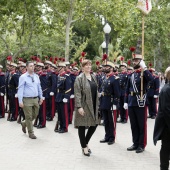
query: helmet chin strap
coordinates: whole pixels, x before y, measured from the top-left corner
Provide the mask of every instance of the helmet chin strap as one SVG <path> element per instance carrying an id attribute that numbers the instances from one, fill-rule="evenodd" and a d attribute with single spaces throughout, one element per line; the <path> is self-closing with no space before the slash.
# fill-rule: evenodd
<path id="1" fill-rule="evenodd" d="M 64 67 L 62 67 L 57 71 L 60 72 L 60 70 Z"/>

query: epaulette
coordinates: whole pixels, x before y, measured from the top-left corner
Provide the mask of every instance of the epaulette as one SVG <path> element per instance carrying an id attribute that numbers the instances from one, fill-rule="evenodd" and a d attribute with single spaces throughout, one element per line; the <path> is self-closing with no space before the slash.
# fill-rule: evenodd
<path id="1" fill-rule="evenodd" d="M 115 76 L 115 79 L 119 79 L 119 77 L 117 76 Z"/>

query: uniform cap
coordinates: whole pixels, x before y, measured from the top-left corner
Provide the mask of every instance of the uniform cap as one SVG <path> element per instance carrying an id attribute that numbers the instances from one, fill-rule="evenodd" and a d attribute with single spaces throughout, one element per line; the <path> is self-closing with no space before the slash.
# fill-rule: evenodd
<path id="1" fill-rule="evenodd" d="M 59 62 L 58 65 L 60 67 L 66 67 L 66 66 L 65 62 Z"/>
<path id="2" fill-rule="evenodd" d="M 11 63 L 7 63 L 12 66 L 17 67 L 17 64 L 12 62 L 9 62 Z"/>
<path id="3" fill-rule="evenodd" d="M 124 63 L 121 63 L 119 67 L 123 66 L 127 67 L 127 64 L 123 62 Z"/>
<path id="4" fill-rule="evenodd" d="M 114 68 L 115 66 L 112 62 L 108 61 L 102 66 L 109 66 Z"/>
<path id="5" fill-rule="evenodd" d="M 44 64 L 40 62 L 37 62 L 37 66 L 45 67 L 44 66 Z"/>
<path id="6" fill-rule="evenodd" d="M 52 65 L 52 62 L 48 60 L 47 59 L 44 63 Z"/>
<path id="7" fill-rule="evenodd" d="M 70 65 L 70 62 L 68 61 L 65 62 L 66 65 Z"/>
<path id="8" fill-rule="evenodd" d="M 73 70 L 77 70 L 78 72 L 78 68 L 77 67 L 73 67 Z"/>

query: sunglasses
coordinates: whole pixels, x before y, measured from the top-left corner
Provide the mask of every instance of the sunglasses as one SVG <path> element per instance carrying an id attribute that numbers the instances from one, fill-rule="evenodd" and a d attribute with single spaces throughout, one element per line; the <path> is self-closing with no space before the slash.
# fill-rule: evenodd
<path id="1" fill-rule="evenodd" d="M 33 83 L 34 81 L 34 77 L 30 76 L 32 80 Z"/>

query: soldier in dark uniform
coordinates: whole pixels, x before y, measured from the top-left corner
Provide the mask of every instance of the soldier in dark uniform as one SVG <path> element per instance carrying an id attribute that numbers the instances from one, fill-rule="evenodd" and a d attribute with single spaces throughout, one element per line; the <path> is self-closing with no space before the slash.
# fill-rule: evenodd
<path id="1" fill-rule="evenodd" d="M 68 132 L 68 126 L 69 122 L 68 121 L 68 104 L 67 104 L 70 99 L 71 86 L 71 82 L 69 77 L 68 74 L 65 73 L 65 68 L 66 66 L 64 62 L 59 62 L 58 65 L 58 70 L 59 72 L 57 86 L 57 91 L 56 100 L 55 100 L 57 104 L 58 118 L 59 122 L 60 122 L 59 126 L 59 130 L 58 131 L 56 130 L 55 132 L 63 133 Z"/>
<path id="2" fill-rule="evenodd" d="M 55 71 L 54 73 L 51 69 L 52 63 L 53 62 L 46 60 L 44 64 L 47 71 L 47 80 L 48 88 L 46 92 L 46 96 L 45 101 L 46 99 L 47 116 L 47 121 L 52 121 L 54 117 L 55 113 L 55 100 L 56 84 L 56 78 Z"/>
<path id="3" fill-rule="evenodd" d="M 17 93 L 18 88 L 19 76 L 16 72 L 16 70 L 17 64 L 16 64 L 12 62 L 8 65 L 10 65 L 10 70 L 9 85 L 8 83 L 9 90 L 8 95 L 9 93 L 9 98 L 10 114 L 11 114 L 9 119 L 9 116 L 8 119 L 10 121 L 16 121 L 18 116 L 18 110 L 19 106 L 18 102 Z"/>
<path id="4" fill-rule="evenodd" d="M 136 153 L 140 153 L 144 151 L 147 141 L 147 136 L 146 131 L 147 133 L 147 125 L 146 127 L 147 119 L 147 115 L 146 108 L 147 110 L 146 103 L 146 93 L 147 83 L 153 79 L 153 78 L 150 72 L 148 71 L 144 61 L 142 59 L 142 55 L 138 54 L 134 54 L 133 56 L 134 72 L 129 76 L 126 88 L 125 100 L 124 107 L 125 110 L 128 109 L 129 119 L 130 117 L 131 128 L 132 132 L 133 144 L 132 146 L 127 148 L 128 151 L 132 151 L 136 150 Z M 143 97 L 141 98 L 141 72 L 143 69 Z"/>
<path id="5" fill-rule="evenodd" d="M 118 103 L 120 95 L 120 91 L 119 78 L 114 75 L 113 72 L 114 64 L 109 61 L 107 61 L 104 65 L 104 70 L 106 74 L 106 78 L 103 83 L 102 88 L 101 98 L 100 103 L 101 101 L 100 108 L 104 117 L 105 131 L 105 136 L 103 140 L 100 140 L 100 143 L 106 143 L 106 142 L 110 145 L 114 143 L 115 141 L 115 136 L 116 132 L 115 130 L 116 124 L 116 120 L 113 121 L 114 117 L 114 116 L 112 113 L 112 111 L 116 111 L 116 106 Z M 116 114 L 118 113 L 113 113 Z"/>
<path id="6" fill-rule="evenodd" d="M 152 74 L 154 78 L 151 82 L 150 80 L 147 87 L 147 96 L 148 106 L 149 114 L 148 118 L 155 119 L 155 118 L 157 114 L 157 100 L 159 93 L 159 85 L 160 87 L 159 81 L 159 77 L 154 74 L 155 73 L 155 69 L 153 68 L 149 69 L 149 70 Z"/>
<path id="7" fill-rule="evenodd" d="M 5 116 L 5 107 L 4 102 L 5 88 L 5 75 L 2 71 L 3 67 L 4 66 L 0 65 L 0 118 L 4 118 Z"/>
<path id="8" fill-rule="evenodd" d="M 123 107 L 124 103 L 125 90 L 128 78 L 127 68 L 127 64 L 123 62 L 120 64 L 121 73 L 120 71 L 119 76 L 119 80 L 121 92 L 120 100 L 119 104 L 120 116 L 120 120 L 116 122 L 121 123 L 127 123 L 128 117 L 127 109 L 126 111 Z"/>

